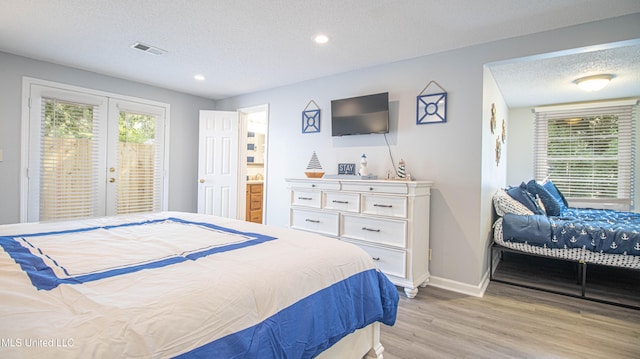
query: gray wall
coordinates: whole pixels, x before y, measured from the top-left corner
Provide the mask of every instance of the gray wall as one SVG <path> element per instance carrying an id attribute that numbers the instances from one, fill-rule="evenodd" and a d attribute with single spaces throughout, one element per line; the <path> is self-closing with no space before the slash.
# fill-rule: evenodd
<path id="1" fill-rule="evenodd" d="M 22 80 L 24 76 L 58 82 L 76 86 L 163 102 L 170 104 L 169 210 L 196 211 L 197 171 L 197 143 L 199 110 L 215 108 L 212 100 L 171 91 L 138 83 L 123 80 L 77 69 L 57 65 L 0 52 L 0 147 L 4 154 L 4 160 L 0 164 L 0 224 L 19 222 L 19 203 L 20 157 Z"/>
<path id="2" fill-rule="evenodd" d="M 338 162 L 357 162 L 362 153 L 367 154 L 370 171 L 383 178 L 392 167 L 384 138 L 380 135 L 334 138 L 330 134 L 330 100 L 388 90 L 392 104 L 392 125 L 388 140 L 395 160 L 402 158 L 407 162 L 407 170 L 418 179 L 434 181 L 431 217 L 431 245 L 433 252 L 431 271 L 435 283 L 471 292 L 481 289 L 487 272 L 488 260 L 486 248 L 491 228 L 491 197 L 495 190 L 506 183 L 506 170 L 496 165 L 494 159 L 495 137 L 485 134 L 489 131 L 487 112 L 491 102 L 500 101 L 500 95 L 495 93 L 484 99 L 483 92 L 486 85 L 483 66 L 487 63 L 592 45 L 631 39 L 640 36 L 640 13 L 628 16 L 470 47 L 314 80 L 261 92 L 227 99 L 216 103 L 217 108 L 229 110 L 268 103 L 270 109 L 267 185 L 267 224 L 286 227 L 289 218 L 288 199 L 285 178 L 302 176 L 312 152 L 316 151 L 327 173 L 335 173 Z M 448 93 L 448 122 L 441 124 L 415 125 L 416 97 L 430 80 L 436 80 Z M 301 134 L 301 112 L 311 99 L 322 109 L 321 133 Z M 504 162 L 517 156 L 508 152 L 508 145 L 503 150 Z"/>

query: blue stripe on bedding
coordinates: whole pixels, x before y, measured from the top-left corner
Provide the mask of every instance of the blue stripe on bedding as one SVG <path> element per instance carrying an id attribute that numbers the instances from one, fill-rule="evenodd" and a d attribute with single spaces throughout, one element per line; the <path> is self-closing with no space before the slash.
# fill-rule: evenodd
<path id="1" fill-rule="evenodd" d="M 68 230 L 5 236 L 0 236 L 0 245 L 28 275 L 33 285 L 39 290 L 50 290 L 62 284 L 78 284 L 135 272 L 146 269 L 158 268 L 204 257 L 218 253 L 230 251 L 270 241 L 278 238 L 258 233 L 244 232 L 204 222 L 193 222 L 173 217 L 168 218 L 100 227 L 93 227 Z M 86 232 L 101 229 L 107 229 L 156 223 L 170 221 L 179 223 L 202 226 L 215 230 L 245 236 L 253 239 L 242 242 L 211 248 L 181 256 L 166 258 L 143 264 L 136 264 L 120 268 L 89 274 L 60 278 L 55 274 L 51 267 L 47 266 L 43 259 L 33 253 L 15 239 L 42 236 Z M 37 249 L 41 255 L 46 256 L 55 262 L 53 258 L 49 257 L 39 249 Z"/>
<path id="2" fill-rule="evenodd" d="M 376 321 L 392 326 L 395 322 L 399 297 L 396 287 L 385 276 L 374 268 L 354 275 L 301 300 L 254 326 L 204 345 L 181 355 L 176 358 L 226 358 L 230 359 L 249 358 L 263 359 L 276 358 L 312 358 L 333 345 L 345 336 Z"/>

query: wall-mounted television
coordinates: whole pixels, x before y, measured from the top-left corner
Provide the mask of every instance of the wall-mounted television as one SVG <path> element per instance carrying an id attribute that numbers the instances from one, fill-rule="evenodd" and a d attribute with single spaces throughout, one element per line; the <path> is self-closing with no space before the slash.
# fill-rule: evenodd
<path id="1" fill-rule="evenodd" d="M 331 100 L 331 116 L 332 136 L 359 135 L 363 134 L 384 133 L 389 133 L 389 105 L 388 92 L 336 100 Z"/>

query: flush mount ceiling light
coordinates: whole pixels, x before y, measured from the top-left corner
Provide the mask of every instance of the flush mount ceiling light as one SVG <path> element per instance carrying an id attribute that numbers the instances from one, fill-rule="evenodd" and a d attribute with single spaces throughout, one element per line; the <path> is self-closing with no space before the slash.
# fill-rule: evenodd
<path id="1" fill-rule="evenodd" d="M 608 84 L 614 76 L 609 74 L 602 74 L 600 75 L 589 76 L 577 79 L 573 82 L 579 87 L 585 91 L 590 92 L 601 90 L 603 88 L 608 85 Z"/>
<path id="2" fill-rule="evenodd" d="M 199 81 L 203 81 L 205 80 L 205 76 L 204 76 L 200 74 L 196 74 L 198 75 L 194 75 L 194 79 Z"/>
<path id="3" fill-rule="evenodd" d="M 324 44 L 328 42 L 329 40 L 328 36 L 323 34 L 318 34 L 312 39 L 318 44 Z"/>

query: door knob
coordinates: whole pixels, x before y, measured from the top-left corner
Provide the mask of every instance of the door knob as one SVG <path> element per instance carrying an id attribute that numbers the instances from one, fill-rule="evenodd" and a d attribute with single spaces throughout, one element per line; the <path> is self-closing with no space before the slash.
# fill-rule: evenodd
<path id="1" fill-rule="evenodd" d="M 199 182 L 201 183 L 205 183 L 205 180 L 204 179 L 200 179 Z"/>

